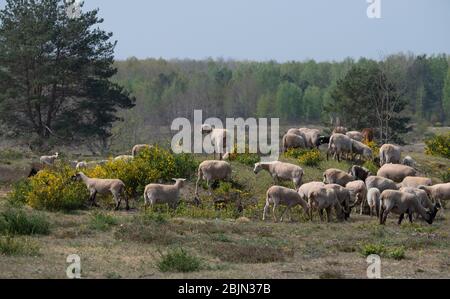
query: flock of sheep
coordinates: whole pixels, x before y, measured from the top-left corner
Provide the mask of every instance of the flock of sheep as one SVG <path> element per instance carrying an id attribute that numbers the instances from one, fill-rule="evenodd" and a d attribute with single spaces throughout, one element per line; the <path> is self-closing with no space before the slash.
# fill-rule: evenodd
<path id="1" fill-rule="evenodd" d="M 317 210 L 323 222 L 325 210 L 327 214 L 327 220 L 331 221 L 333 209 L 338 220 L 348 220 L 353 209 L 358 206 L 362 215 L 367 205 L 371 216 L 378 215 L 381 224 L 385 224 L 387 217 L 391 212 L 400 215 L 399 224 L 403 221 L 405 214 L 413 221 L 414 216 L 419 217 L 431 224 L 442 205 L 442 201 L 450 199 L 450 183 L 433 185 L 431 179 L 418 176 L 414 160 L 410 157 L 401 160 L 401 147 L 389 144 L 381 146 L 379 157 L 381 167 L 376 175 L 356 164 L 347 172 L 337 169 L 329 169 L 324 172 L 322 182 L 311 182 L 303 184 L 304 170 L 299 166 L 278 161 L 265 163 L 256 163 L 254 169 L 255 174 L 266 170 L 274 180 L 274 185 L 267 191 L 266 202 L 263 213 L 263 220 L 265 220 L 272 204 L 274 222 L 279 220 L 276 215 L 278 207 L 283 206 L 287 207 L 280 218 L 281 222 L 296 204 L 301 206 L 309 219 L 313 220 L 313 210 Z M 320 145 L 328 143 L 327 160 L 330 155 L 339 161 L 343 158 L 353 160 L 358 156 L 362 159 L 373 159 L 372 149 L 362 142 L 373 140 L 373 131 L 366 129 L 362 132 L 348 132 L 344 127 L 337 127 L 331 137 L 321 136 L 318 130 L 303 128 L 289 130 L 282 140 L 283 151 L 293 148 L 319 148 Z M 72 179 L 84 182 L 90 193 L 90 200 L 94 206 L 97 194 L 112 193 L 118 210 L 123 198 L 126 203 L 126 209 L 129 209 L 128 199 L 124 193 L 125 185 L 121 180 L 89 178 L 83 172 L 79 172 Z M 185 186 L 185 179 L 175 179 L 175 185 L 150 184 L 146 186 L 144 193 L 145 208 L 164 203 L 175 209 L 179 202 L 181 189 Z M 195 189 L 195 203 L 199 205 L 199 185 L 202 180 L 206 181 L 208 189 L 213 181 L 231 181 L 232 168 L 230 163 L 223 161 L 230 155 L 226 154 L 218 160 L 203 161 L 198 167 L 198 178 Z M 212 142 L 220 148 L 225 148 L 227 134 L 226 130 L 217 131 L 208 127 L 204 130 L 204 134 L 211 134 Z M 115 159 L 128 160 L 133 158 L 150 145 L 136 145 L 132 150 L 132 156 L 120 156 Z M 77 170 L 106 162 L 73 162 Z M 58 157 L 58 153 L 54 155 L 41 157 L 41 164 L 51 165 Z M 278 186 L 280 180 L 293 182 L 294 189 Z"/>

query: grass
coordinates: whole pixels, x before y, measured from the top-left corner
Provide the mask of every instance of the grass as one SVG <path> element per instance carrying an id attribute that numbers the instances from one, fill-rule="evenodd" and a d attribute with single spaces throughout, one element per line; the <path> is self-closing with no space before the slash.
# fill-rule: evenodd
<path id="1" fill-rule="evenodd" d="M 180 272 L 185 273 L 199 271 L 202 265 L 202 261 L 197 257 L 190 254 L 182 248 L 176 248 L 178 249 L 171 250 L 165 254 L 161 254 L 161 258 L 157 264 L 158 269 L 162 272 Z"/>
<path id="2" fill-rule="evenodd" d="M 50 233 L 50 224 L 45 217 L 39 214 L 33 213 L 27 213 L 22 210 L 14 208 L 9 208 L 0 214 L 0 233 L 15 235 L 36 235 L 34 234 L 46 235 Z"/>
<path id="3" fill-rule="evenodd" d="M 39 246 L 33 242 L 27 239 L 22 239 L 9 236 L 4 237 L 0 237 L 0 255 L 13 256 L 35 256 L 39 254 Z"/>
<path id="4" fill-rule="evenodd" d="M 116 226 L 119 222 L 117 218 L 111 215 L 100 212 L 95 212 L 91 217 L 89 228 L 94 229 L 92 230 L 106 231 L 110 229 L 111 227 Z"/>
<path id="5" fill-rule="evenodd" d="M 401 260 L 405 258 L 406 254 L 406 250 L 404 246 L 393 247 L 389 247 L 389 248 L 382 244 L 366 244 L 361 247 L 361 254 L 365 257 L 367 257 L 371 255 L 378 255 L 382 257 L 386 257 L 391 258 L 397 260 Z"/>

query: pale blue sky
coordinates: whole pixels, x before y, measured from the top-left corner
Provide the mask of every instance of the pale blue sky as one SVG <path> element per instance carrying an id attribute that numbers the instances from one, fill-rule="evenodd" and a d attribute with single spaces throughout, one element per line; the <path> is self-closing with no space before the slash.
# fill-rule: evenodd
<path id="1" fill-rule="evenodd" d="M 369 4 L 364 0 L 168 0 L 85 0 L 85 8 L 100 8 L 100 14 L 105 20 L 103 28 L 112 32 L 119 43 L 116 49 L 116 58 L 123 59 L 132 56 L 140 58 L 150 57 L 203 59 L 208 57 L 259 60 L 267 60 L 274 59 L 278 61 L 314 59 L 321 61 L 326 60 L 341 60 L 347 57 L 361 57 L 380 58 L 387 54 L 410 51 L 417 54 L 450 53 L 450 0 L 382 0 L 382 19 L 368 19 L 366 12 Z"/>

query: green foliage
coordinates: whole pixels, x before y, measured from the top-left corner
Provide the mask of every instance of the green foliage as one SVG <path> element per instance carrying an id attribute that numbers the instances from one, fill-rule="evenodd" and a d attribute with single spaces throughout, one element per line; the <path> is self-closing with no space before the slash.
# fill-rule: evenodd
<path id="1" fill-rule="evenodd" d="M 8 256 L 35 256 L 39 254 L 39 246 L 31 241 L 27 239 L 22 239 L 9 236 L 3 237 L 0 236 L 0 254 Z"/>
<path id="2" fill-rule="evenodd" d="M 425 153 L 429 155 L 440 156 L 441 156 L 445 158 L 450 159 L 450 133 L 446 134 L 438 135 L 436 135 L 430 138 L 425 141 L 426 145 Z"/>
<path id="3" fill-rule="evenodd" d="M 115 217 L 111 215 L 100 212 L 99 212 L 92 214 L 90 221 L 89 228 L 101 231 L 105 231 L 109 230 L 112 226 L 116 226 L 118 223 L 118 219 Z"/>
<path id="4" fill-rule="evenodd" d="M 445 183 L 449 183 L 450 181 L 450 168 L 447 169 L 447 170 L 442 173 L 441 178 L 444 184 Z"/>
<path id="5" fill-rule="evenodd" d="M 387 250 L 385 246 L 381 244 L 366 244 L 361 247 L 361 254 L 365 257 L 375 254 L 376 255 L 383 256 L 386 254 Z"/>
<path id="6" fill-rule="evenodd" d="M 405 258 L 406 252 L 405 248 L 402 245 L 401 247 L 397 247 L 390 250 L 389 253 L 389 257 L 390 257 L 396 260 L 401 260 Z"/>
<path id="7" fill-rule="evenodd" d="M 30 180 L 26 179 L 14 183 L 12 190 L 8 195 L 8 202 L 13 205 L 16 206 L 20 206 L 26 204 L 28 195 L 32 190 Z"/>
<path id="8" fill-rule="evenodd" d="M 13 235 L 31 235 L 38 234 L 45 235 L 49 234 L 50 230 L 50 224 L 45 217 L 39 214 L 35 213 L 26 213 L 25 211 L 17 209 L 10 208 L 0 214 L 0 233 L 4 234 Z"/>
<path id="9" fill-rule="evenodd" d="M 180 272 L 184 273 L 193 272 L 200 270 L 202 264 L 201 260 L 197 257 L 191 255 L 181 248 L 171 250 L 165 254 L 161 254 L 161 258 L 157 265 L 158 269 L 162 272 Z"/>
<path id="10" fill-rule="evenodd" d="M 364 167 L 370 171 L 373 175 L 376 175 L 379 169 L 379 166 L 374 162 L 370 160 L 366 161 L 363 165 L 363 167 Z"/>

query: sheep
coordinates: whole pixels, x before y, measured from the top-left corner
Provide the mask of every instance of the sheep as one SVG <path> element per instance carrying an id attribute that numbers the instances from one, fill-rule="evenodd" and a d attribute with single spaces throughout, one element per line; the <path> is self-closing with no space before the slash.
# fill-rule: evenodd
<path id="1" fill-rule="evenodd" d="M 379 170 L 377 174 L 377 176 L 384 177 L 392 180 L 395 182 L 399 183 L 403 181 L 406 177 L 411 176 L 416 176 L 417 173 L 415 169 L 411 167 L 399 164 L 384 164 Z"/>
<path id="2" fill-rule="evenodd" d="M 345 188 L 351 192 L 352 198 L 354 198 L 352 206 L 357 205 L 355 204 L 360 204 L 360 215 L 362 215 L 363 214 L 364 206 L 367 196 L 367 188 L 364 181 L 359 180 L 357 181 L 353 181 L 348 183 L 345 187 Z"/>
<path id="3" fill-rule="evenodd" d="M 337 157 L 338 162 L 340 162 L 341 156 L 343 154 L 348 154 L 352 155 L 352 150 L 353 148 L 352 143 L 352 139 L 345 135 L 341 134 L 333 134 L 330 139 L 330 141 L 327 153 L 327 160 L 329 160 L 329 155 L 334 152 L 334 156 Z"/>
<path id="4" fill-rule="evenodd" d="M 303 184 L 298 190 L 297 190 L 300 196 L 306 201 L 310 200 L 308 198 L 310 191 L 312 191 L 314 188 L 325 187 L 325 184 L 321 182 L 311 182 Z"/>
<path id="5" fill-rule="evenodd" d="M 373 154 L 372 149 L 366 145 L 358 141 L 354 140 L 352 140 L 352 152 L 354 156 L 359 155 L 360 160 L 366 159 L 367 160 L 371 159 Z"/>
<path id="6" fill-rule="evenodd" d="M 256 163 L 254 169 L 254 173 L 257 175 L 260 171 L 265 170 L 271 175 L 276 185 L 279 180 L 291 180 L 293 183 L 296 190 L 302 185 L 302 181 L 304 173 L 303 169 L 296 165 L 277 161 L 273 162 L 264 162 Z"/>
<path id="7" fill-rule="evenodd" d="M 345 135 L 354 140 L 361 142 L 364 140 L 364 137 L 362 133 L 358 131 L 349 131 L 351 132 L 347 132 Z"/>
<path id="8" fill-rule="evenodd" d="M 398 190 L 398 187 L 395 182 L 389 179 L 377 176 L 369 176 L 365 181 L 366 185 L 368 189 L 375 188 L 379 189 L 381 193 L 386 190 Z"/>
<path id="9" fill-rule="evenodd" d="M 349 182 L 354 181 L 354 177 L 343 171 L 338 169 L 329 169 L 324 172 L 323 177 L 324 178 L 323 183 L 326 184 L 337 184 L 342 186 L 345 187 Z"/>
<path id="10" fill-rule="evenodd" d="M 401 148 L 397 146 L 390 144 L 384 144 L 380 149 L 380 166 L 382 166 L 389 163 L 398 164 L 400 163 L 401 155 Z"/>
<path id="11" fill-rule="evenodd" d="M 317 142 L 316 146 L 319 147 L 324 144 L 329 144 L 330 142 L 331 136 L 320 136 Z"/>
<path id="12" fill-rule="evenodd" d="M 379 217 L 380 205 L 380 198 L 381 194 L 379 189 L 375 188 L 372 188 L 368 190 L 367 195 L 367 202 L 370 209 L 370 215 L 371 217 L 374 215 L 374 211 L 375 209 L 376 216 Z"/>
<path id="13" fill-rule="evenodd" d="M 317 146 L 320 136 L 320 131 L 316 129 L 302 128 L 300 128 L 299 131 L 303 133 L 306 143 L 307 147 L 312 149 L 314 148 L 318 148 L 318 144 Z"/>
<path id="14" fill-rule="evenodd" d="M 280 219 L 282 223 L 285 215 L 290 212 L 291 208 L 297 205 L 301 205 L 307 216 L 309 213 L 309 208 L 307 202 L 294 190 L 279 186 L 273 186 L 267 191 L 266 202 L 263 214 L 263 221 L 265 221 L 268 212 L 271 204 L 273 204 L 273 217 L 275 222 L 279 222 L 276 216 L 276 211 L 278 206 L 282 205 L 287 207 Z"/>
<path id="15" fill-rule="evenodd" d="M 132 154 L 133 158 L 137 157 L 139 154 L 141 152 L 146 149 L 148 149 L 152 148 L 152 146 L 147 144 L 138 144 L 140 145 L 135 145 L 132 149 Z"/>
<path id="16" fill-rule="evenodd" d="M 402 164 L 407 166 L 414 167 L 416 166 L 416 163 L 414 159 L 410 156 L 406 156 L 402 161 Z"/>
<path id="17" fill-rule="evenodd" d="M 428 211 L 421 205 L 416 195 L 404 192 L 392 190 L 387 190 L 382 192 L 380 200 L 381 201 L 380 216 L 380 225 L 384 225 L 390 212 L 393 212 L 400 215 L 398 223 L 400 226 L 404 218 L 405 213 L 407 213 L 409 217 L 410 222 L 413 223 L 413 213 L 418 213 L 427 223 L 432 224 L 437 213 L 440 207 L 440 204 L 435 204 L 432 209 L 433 210 Z"/>
<path id="18" fill-rule="evenodd" d="M 57 158 L 58 160 L 59 154 L 57 151 L 54 155 L 50 156 L 41 156 L 40 159 L 41 164 L 47 166 L 52 166 L 55 162 Z"/>
<path id="19" fill-rule="evenodd" d="M 86 176 L 83 172 L 79 172 L 71 178 L 77 181 L 81 181 L 85 184 L 88 189 L 90 193 L 89 201 L 94 205 L 97 206 L 96 202 L 95 202 L 97 194 L 102 194 L 111 193 L 113 196 L 116 204 L 115 209 L 116 211 L 119 210 L 122 199 L 122 195 L 125 199 L 126 205 L 126 210 L 130 210 L 128 199 L 125 192 L 125 184 L 119 179 L 104 179 L 90 178 Z"/>
<path id="20" fill-rule="evenodd" d="M 196 183 L 195 194 L 197 203 L 199 203 L 198 191 L 198 187 L 201 180 L 206 180 L 209 189 L 211 181 L 218 180 L 231 180 L 232 170 L 231 165 L 225 161 L 208 160 L 203 162 L 199 165 L 198 172 L 198 179 Z"/>
<path id="21" fill-rule="evenodd" d="M 339 126 L 335 128 L 332 133 L 335 134 L 346 134 L 348 131 L 348 129 L 342 126 Z"/>
<path id="22" fill-rule="evenodd" d="M 101 160 L 99 161 L 92 161 L 88 162 L 84 161 L 80 162 L 76 165 L 76 169 L 78 170 L 86 168 L 92 168 L 99 165 L 103 165 L 107 163 L 109 161 L 105 160 Z"/>
<path id="23" fill-rule="evenodd" d="M 206 134 L 210 134 L 211 141 L 214 147 L 214 159 L 216 159 L 216 154 L 218 151 L 219 155 L 219 160 L 223 160 L 223 155 L 226 149 L 227 145 L 227 140 L 231 140 L 231 135 L 229 131 L 226 129 L 213 129 L 210 125 L 206 124 L 202 126 L 202 133 L 208 135 Z"/>
<path id="24" fill-rule="evenodd" d="M 374 141 L 374 130 L 371 128 L 366 128 L 362 130 L 363 140 L 366 144 Z"/>
<path id="25" fill-rule="evenodd" d="M 309 201 L 308 201 L 310 216 L 310 220 L 313 221 L 312 210 L 314 208 L 318 210 L 320 215 L 321 221 L 324 221 L 323 216 L 323 210 L 326 210 L 327 214 L 327 221 L 331 223 L 331 216 L 332 208 L 335 207 L 336 214 L 339 220 L 344 220 L 344 214 L 335 191 L 333 189 L 324 187 L 317 187 L 319 188 L 314 188 L 309 192 L 308 197 Z"/>
<path id="26" fill-rule="evenodd" d="M 292 148 L 306 148 L 306 143 L 304 138 L 298 135 L 292 134 L 287 134 L 283 137 L 282 144 L 282 151 L 285 152 Z"/>
<path id="27" fill-rule="evenodd" d="M 371 176 L 371 172 L 366 168 L 358 165 L 354 165 L 349 171 L 348 173 L 356 179 L 359 180 L 365 181 L 367 178 L 367 177 Z"/>
<path id="28" fill-rule="evenodd" d="M 130 155 L 121 155 L 116 157 L 115 156 L 114 161 L 118 161 L 131 162 L 129 161 L 133 160 L 134 157 Z"/>
<path id="29" fill-rule="evenodd" d="M 333 189 L 336 193 L 338 199 L 343 209 L 344 215 L 344 219 L 346 220 L 350 217 L 351 211 L 350 201 L 351 199 L 351 195 L 349 190 L 337 184 L 329 184 L 325 185 L 325 188 L 329 188 Z"/>
<path id="30" fill-rule="evenodd" d="M 446 183 L 444 184 L 439 184 L 431 186 L 419 186 L 418 189 L 424 190 L 432 200 L 436 203 L 436 202 L 440 204 L 440 205 L 443 210 L 443 206 L 442 201 L 449 200 L 450 198 L 450 183 Z"/>
<path id="31" fill-rule="evenodd" d="M 144 196 L 144 208 L 146 209 L 149 204 L 152 208 L 156 205 L 161 204 L 168 204 L 172 209 L 176 209 L 179 203 L 180 191 L 184 186 L 186 179 L 173 179 L 176 183 L 173 185 L 150 184 L 145 187 Z"/>
<path id="32" fill-rule="evenodd" d="M 432 210 L 434 206 L 427 193 L 426 192 L 426 191 L 416 188 L 410 187 L 403 187 L 398 191 L 409 193 L 415 195 L 419 201 L 422 206 L 426 209 L 430 211 Z"/>
<path id="33" fill-rule="evenodd" d="M 430 178 L 422 177 L 415 177 L 407 176 L 409 177 L 405 177 L 401 184 L 400 183 L 401 187 L 408 187 L 417 188 L 422 185 L 425 186 L 432 186 L 432 181 Z"/>

